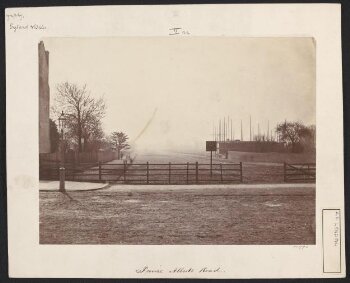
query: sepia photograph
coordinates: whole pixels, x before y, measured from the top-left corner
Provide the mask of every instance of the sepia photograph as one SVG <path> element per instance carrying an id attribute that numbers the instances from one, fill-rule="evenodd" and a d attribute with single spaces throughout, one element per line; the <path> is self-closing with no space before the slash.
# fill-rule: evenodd
<path id="1" fill-rule="evenodd" d="M 5 9 L 6 55 L 6 153 L 8 272 L 11 278 L 190 278 L 200 279 L 309 278 L 338 278 L 346 276 L 344 181 L 344 116 L 341 4 L 231 4 L 70 6 Z"/>
<path id="2" fill-rule="evenodd" d="M 316 43 L 313 37 L 170 37 L 44 37 L 38 42 L 39 98 L 38 112 L 39 124 L 39 244 L 45 245 L 316 245 Z"/>

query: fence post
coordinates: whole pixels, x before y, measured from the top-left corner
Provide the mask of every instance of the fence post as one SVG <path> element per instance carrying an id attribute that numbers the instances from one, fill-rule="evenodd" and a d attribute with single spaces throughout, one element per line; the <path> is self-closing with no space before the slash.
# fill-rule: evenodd
<path id="1" fill-rule="evenodd" d="M 100 182 L 102 178 L 100 177 L 102 177 L 101 174 L 102 176 L 101 171 L 101 163 L 99 160 L 98 164 L 99 170 L 99 180 Z"/>
<path id="2" fill-rule="evenodd" d="M 220 163 L 221 179 L 221 182 L 223 182 L 223 174 L 222 167 L 222 163 Z"/>
<path id="3" fill-rule="evenodd" d="M 171 181 L 171 162 L 169 162 L 169 178 L 168 182 L 170 185 Z"/>
<path id="4" fill-rule="evenodd" d="M 126 162 L 124 162 L 124 173 L 123 171 L 124 178 L 124 182 L 125 184 L 127 180 L 126 179 Z"/>
<path id="5" fill-rule="evenodd" d="M 54 165 L 52 168 L 51 164 L 49 164 L 48 169 L 47 173 L 48 171 L 48 175 L 50 179 L 51 181 L 53 177 L 54 179 L 53 173 L 55 169 Z M 43 172 L 45 172 L 44 169 Z"/>
<path id="6" fill-rule="evenodd" d="M 65 169 L 64 167 L 60 167 L 59 170 L 59 191 L 61 192 L 65 192 Z"/>
<path id="7" fill-rule="evenodd" d="M 147 160 L 147 184 L 149 184 L 149 163 Z"/>
<path id="8" fill-rule="evenodd" d="M 188 181 L 189 175 L 189 162 L 187 162 L 186 175 L 187 175 L 186 180 L 187 185 L 189 181 L 189 179 Z"/>
<path id="9" fill-rule="evenodd" d="M 75 160 L 73 160 L 72 167 L 72 179 L 74 182 L 75 178 Z"/>
<path id="10" fill-rule="evenodd" d="M 243 181 L 243 177 L 242 166 L 242 162 L 240 162 L 240 180 L 241 184 Z"/>
<path id="11" fill-rule="evenodd" d="M 285 183 L 287 179 L 286 176 L 286 162 L 284 162 L 284 181 Z"/>
<path id="12" fill-rule="evenodd" d="M 198 184 L 198 162 L 196 162 L 196 184 Z"/>
<path id="13" fill-rule="evenodd" d="M 58 181 L 59 180 L 60 172 L 59 167 L 60 169 L 60 162 L 57 158 L 56 162 L 57 172 Z"/>

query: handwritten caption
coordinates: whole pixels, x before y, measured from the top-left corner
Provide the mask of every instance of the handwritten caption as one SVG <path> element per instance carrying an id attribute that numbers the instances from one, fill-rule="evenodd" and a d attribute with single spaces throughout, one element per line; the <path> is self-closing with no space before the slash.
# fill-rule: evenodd
<path id="1" fill-rule="evenodd" d="M 147 267 L 149 266 L 144 266 L 144 267 L 137 269 L 136 268 L 136 273 L 141 274 L 163 274 L 167 273 L 174 274 L 195 273 L 207 273 L 205 274 L 212 273 L 217 273 L 226 272 L 220 267 L 211 268 L 207 267 L 202 267 L 198 269 L 197 269 L 190 267 L 177 267 L 173 269 L 152 268 Z"/>
<path id="2" fill-rule="evenodd" d="M 37 30 L 37 31 L 41 30 L 45 30 L 47 29 L 46 25 L 38 23 L 26 23 L 25 20 L 26 19 L 24 15 L 23 14 L 19 12 L 15 12 L 15 13 L 6 14 L 6 19 L 9 23 L 9 29 L 14 32 L 23 31 L 33 31 Z"/>

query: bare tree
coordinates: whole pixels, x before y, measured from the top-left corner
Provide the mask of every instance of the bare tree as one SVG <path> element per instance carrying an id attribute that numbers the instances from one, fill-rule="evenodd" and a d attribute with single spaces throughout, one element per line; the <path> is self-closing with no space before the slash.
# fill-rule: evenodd
<path id="1" fill-rule="evenodd" d="M 58 84 L 56 88 L 57 94 L 55 101 L 54 112 L 59 114 L 62 110 L 65 113 L 67 120 L 68 135 L 77 143 L 79 152 L 82 152 L 82 139 L 83 137 L 85 142 L 93 137 L 94 133 L 99 132 L 99 136 L 101 133 L 101 119 L 104 117 L 106 108 L 104 100 L 102 97 L 97 99 L 92 97 L 85 84 L 81 87 L 75 84 L 67 82 L 64 83 Z"/>
<path id="2" fill-rule="evenodd" d="M 127 141 L 128 141 L 129 138 L 125 133 L 116 131 L 112 133 L 110 138 L 111 140 L 111 141 L 116 148 L 118 153 L 118 158 L 119 160 L 121 156 L 120 155 L 121 151 L 125 149 L 129 149 L 130 147 Z"/>

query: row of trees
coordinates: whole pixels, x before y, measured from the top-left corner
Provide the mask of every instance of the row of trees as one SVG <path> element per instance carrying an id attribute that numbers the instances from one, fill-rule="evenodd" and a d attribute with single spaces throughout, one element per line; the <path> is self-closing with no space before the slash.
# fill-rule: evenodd
<path id="1" fill-rule="evenodd" d="M 263 134 L 253 135 L 253 141 L 260 142 L 274 142 L 276 141 L 285 144 L 287 150 L 294 152 L 315 151 L 316 141 L 316 128 L 314 125 L 310 126 L 307 126 L 302 123 L 298 121 L 294 122 L 286 122 L 279 123 L 273 132 L 278 136 L 276 137 L 272 136 L 272 130 L 270 135 Z"/>
<path id="2" fill-rule="evenodd" d="M 65 82 L 56 86 L 56 95 L 54 105 L 52 109 L 54 114 L 58 118 L 62 111 L 65 113 L 66 123 L 65 139 L 70 147 L 75 149 L 80 152 L 85 151 L 95 151 L 101 149 L 107 149 L 114 148 L 118 153 L 118 157 L 121 158 L 121 152 L 130 148 L 128 141 L 128 137 L 124 132 L 116 131 L 110 135 L 106 135 L 102 128 L 102 120 L 106 113 L 106 105 L 103 97 L 98 98 L 92 97 L 85 84 L 81 87 L 73 83 Z M 314 150 L 315 146 L 315 126 L 308 127 L 299 122 L 288 122 L 286 121 L 277 125 L 276 132 L 278 136 L 278 140 L 285 143 L 289 147 L 292 152 L 299 152 L 307 150 Z M 53 152 L 58 151 L 58 146 L 59 136 L 55 122 L 50 119 L 50 128 L 51 148 Z M 268 137 L 260 136 L 258 141 L 269 141 Z"/>
<path id="3" fill-rule="evenodd" d="M 118 157 L 121 157 L 121 151 L 130 148 L 128 141 L 128 137 L 124 132 L 116 131 L 109 135 L 105 134 L 102 127 L 102 120 L 105 116 L 106 112 L 106 105 L 103 97 L 96 98 L 91 96 L 91 94 L 88 90 L 86 84 L 81 87 L 73 83 L 65 82 L 57 85 L 56 90 L 56 94 L 54 104 L 52 110 L 57 119 L 63 110 L 65 118 L 65 139 L 69 147 L 74 149 L 80 152 L 85 151 L 95 151 L 101 149 L 108 149 L 115 148 L 118 152 Z M 56 123 L 50 119 L 50 128 L 51 148 L 53 152 L 58 150 L 59 135 Z"/>

